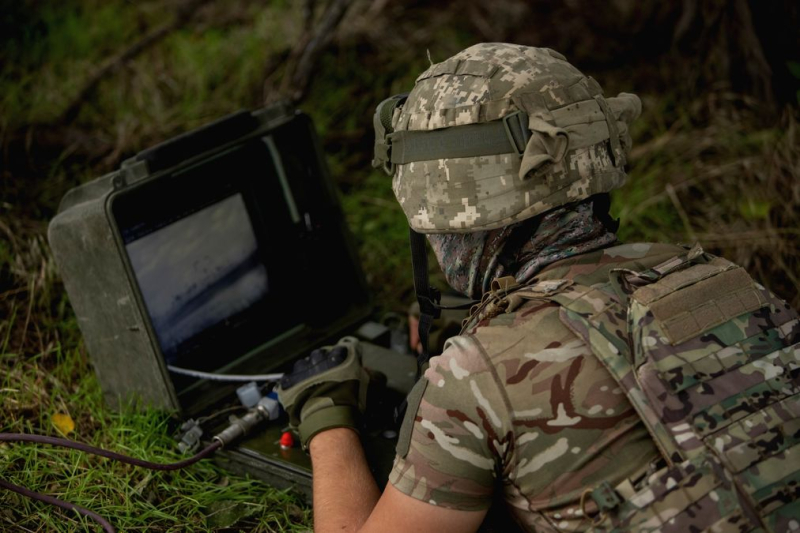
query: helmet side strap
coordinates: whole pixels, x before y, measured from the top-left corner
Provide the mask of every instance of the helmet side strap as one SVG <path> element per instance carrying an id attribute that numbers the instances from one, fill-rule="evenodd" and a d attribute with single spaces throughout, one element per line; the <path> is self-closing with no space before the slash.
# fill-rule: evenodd
<path id="1" fill-rule="evenodd" d="M 422 352 L 418 357 L 418 375 L 421 374 L 421 369 L 430 358 L 429 347 L 429 335 L 433 320 L 441 316 L 441 310 L 439 306 L 441 295 L 439 291 L 429 285 L 426 237 L 410 228 L 409 233 L 411 250 L 414 284 L 416 295 L 420 308 L 420 317 L 418 329 Z"/>

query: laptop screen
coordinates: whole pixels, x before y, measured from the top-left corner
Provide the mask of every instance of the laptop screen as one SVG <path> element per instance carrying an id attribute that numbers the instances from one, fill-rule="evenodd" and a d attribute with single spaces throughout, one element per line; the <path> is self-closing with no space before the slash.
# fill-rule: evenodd
<path id="1" fill-rule="evenodd" d="M 338 201 L 316 155 L 308 122 L 295 120 L 268 135 L 255 138 L 180 170 L 158 175 L 116 196 L 110 206 L 143 304 L 165 360 L 170 365 L 205 371 L 265 372 L 274 368 L 292 354 L 258 350 L 276 339 L 295 338 L 301 346 L 324 342 L 325 336 L 363 318 L 369 311 L 369 301 L 360 267 L 352 249 Z M 173 376 L 177 390 L 194 383 L 190 378 Z"/>
<path id="2" fill-rule="evenodd" d="M 241 193 L 237 193 L 129 242 L 125 246 L 154 329 L 167 362 L 174 363 L 182 347 L 200 333 L 236 316 L 264 298 L 269 293 L 269 279 L 265 265 L 260 261 L 255 234 Z"/>

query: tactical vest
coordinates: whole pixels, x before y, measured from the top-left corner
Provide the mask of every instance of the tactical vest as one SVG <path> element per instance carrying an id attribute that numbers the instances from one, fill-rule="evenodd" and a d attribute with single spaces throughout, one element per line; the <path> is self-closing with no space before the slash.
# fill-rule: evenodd
<path id="1" fill-rule="evenodd" d="M 627 480 L 617 486 L 587 487 L 581 506 L 593 501 L 598 509 L 593 524 L 595 531 L 738 531 L 798 532 L 800 528 L 800 328 L 797 313 L 755 281 L 739 266 L 695 248 L 642 272 L 620 268 L 602 271 L 602 279 L 551 279 L 519 287 L 512 278 L 498 279 L 478 309 L 473 309 L 471 323 L 514 309 L 527 299 L 548 300 L 560 305 L 560 319 L 590 347 L 626 393 L 662 453 L 665 466 L 639 480 Z"/>

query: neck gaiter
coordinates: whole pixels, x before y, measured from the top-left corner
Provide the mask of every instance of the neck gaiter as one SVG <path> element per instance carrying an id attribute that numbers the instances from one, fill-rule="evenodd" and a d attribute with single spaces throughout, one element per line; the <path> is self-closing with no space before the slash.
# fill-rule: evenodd
<path id="1" fill-rule="evenodd" d="M 592 200 L 554 209 L 541 216 L 538 225 L 530 236 L 525 236 L 518 246 L 516 236 L 513 245 L 518 249 L 510 251 L 515 256 L 509 272 L 505 265 L 510 263 L 501 259 L 501 255 L 508 255 L 509 250 L 504 249 L 517 228 L 529 222 L 525 221 L 496 230 L 459 234 L 431 234 L 427 236 L 449 285 L 454 289 L 472 299 L 479 299 L 489 288 L 492 280 L 512 274 L 519 283 L 525 283 L 544 267 L 565 258 L 604 247 L 616 241 L 616 234 L 594 215 Z"/>

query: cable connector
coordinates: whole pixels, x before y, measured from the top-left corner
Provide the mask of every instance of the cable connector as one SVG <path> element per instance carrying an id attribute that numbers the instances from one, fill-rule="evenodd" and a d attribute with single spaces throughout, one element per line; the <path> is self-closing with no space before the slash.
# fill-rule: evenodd
<path id="1" fill-rule="evenodd" d="M 178 445 L 179 450 L 184 454 L 196 452 L 199 448 L 201 443 L 201 439 L 203 435 L 203 431 L 199 424 L 200 423 L 193 419 L 189 419 L 181 425 L 180 429 L 179 438 L 180 441 Z"/>
<path id="2" fill-rule="evenodd" d="M 213 437 L 212 440 L 220 443 L 223 447 L 232 443 L 247 434 L 264 419 L 264 415 L 257 408 L 253 408 L 242 417 L 231 416 L 229 420 L 230 424 L 227 428 Z"/>
<path id="3" fill-rule="evenodd" d="M 265 417 L 271 421 L 276 419 L 280 416 L 281 408 L 279 401 L 277 399 L 270 396 L 265 396 L 260 399 L 256 407 L 256 409 L 260 410 Z"/>
<path id="4" fill-rule="evenodd" d="M 212 440 L 220 443 L 223 447 L 228 445 L 251 432 L 257 426 L 263 421 L 277 419 L 280 413 L 279 402 L 273 398 L 263 397 L 256 406 L 252 408 L 242 417 L 231 416 L 229 420 L 230 424 L 227 428 L 213 437 Z"/>
<path id="5" fill-rule="evenodd" d="M 256 382 L 252 381 L 240 387 L 236 390 L 237 396 L 244 407 L 249 408 L 255 407 L 262 397 L 262 395 Z"/>

